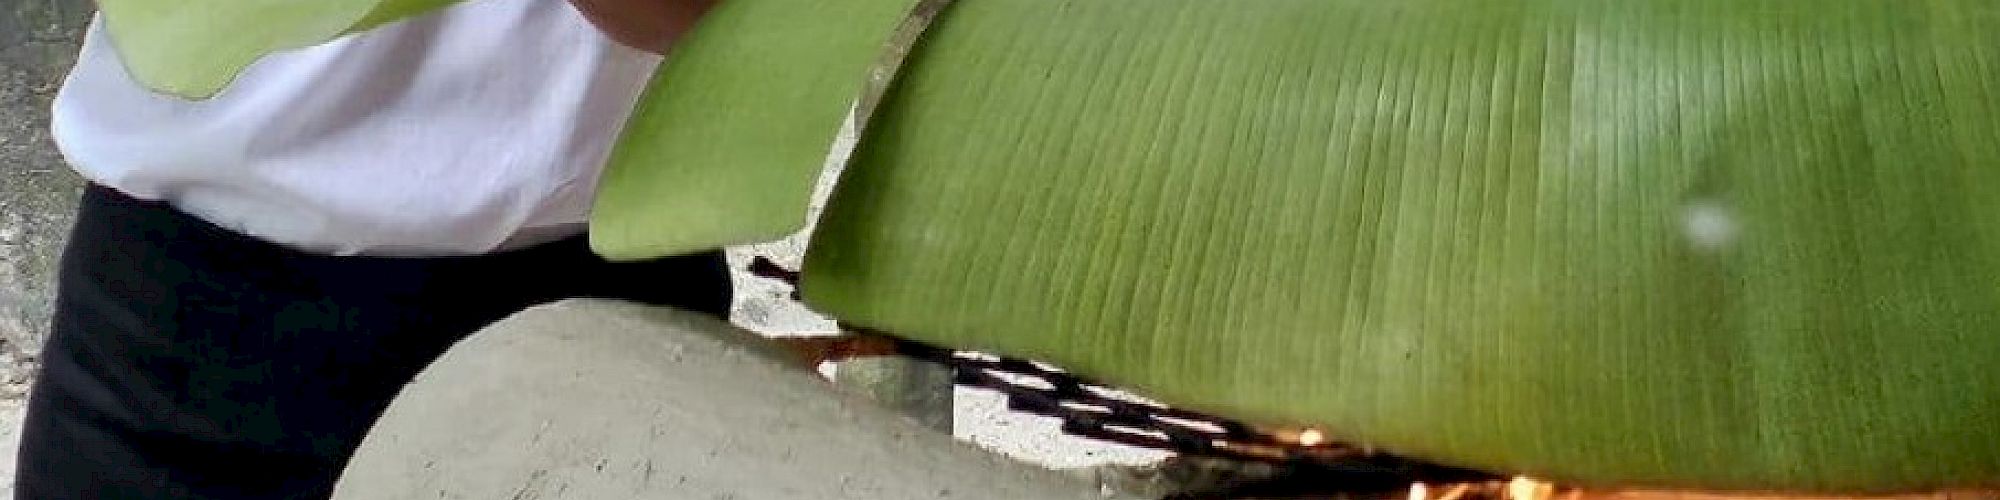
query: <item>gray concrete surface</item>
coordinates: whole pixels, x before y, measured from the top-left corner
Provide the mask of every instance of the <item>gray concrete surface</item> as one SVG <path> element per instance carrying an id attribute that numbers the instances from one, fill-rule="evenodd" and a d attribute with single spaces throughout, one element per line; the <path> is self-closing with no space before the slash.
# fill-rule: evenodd
<path id="1" fill-rule="evenodd" d="M 571 301 L 530 309 L 462 341 L 407 388 L 373 430 L 341 480 L 336 499 L 455 498 L 952 499 L 1104 499 L 1095 482 L 1013 461 L 964 443 L 834 387 L 765 345 L 752 333 L 697 314 L 611 301 Z"/>
<path id="2" fill-rule="evenodd" d="M 34 366 L 32 360 L 46 331 L 52 293 L 51 270 L 73 215 L 73 203 L 81 182 L 65 167 L 47 134 L 48 102 L 74 58 L 75 46 L 90 13 L 89 0 L 6 0 L 0 3 L 0 498 L 11 497 L 22 400 Z"/>
<path id="3" fill-rule="evenodd" d="M 0 5 L 0 336 L 0 350 L 13 357 L 0 362 L 15 362 L 37 350 L 46 329 L 52 286 L 50 272 L 73 214 L 75 194 L 82 184 L 60 159 L 47 133 L 48 102 L 74 58 L 75 47 L 90 11 L 88 0 L 8 0 Z M 7 372 L 18 371 L 19 363 L 10 363 Z M 9 379 L 18 379 L 20 374 L 6 373 Z"/>
<path id="4" fill-rule="evenodd" d="M 946 435 L 954 433 L 955 401 L 954 372 L 948 367 L 904 357 L 877 357 L 851 360 L 839 363 L 834 379 L 835 384 L 868 395 L 872 400 L 905 414 Z"/>

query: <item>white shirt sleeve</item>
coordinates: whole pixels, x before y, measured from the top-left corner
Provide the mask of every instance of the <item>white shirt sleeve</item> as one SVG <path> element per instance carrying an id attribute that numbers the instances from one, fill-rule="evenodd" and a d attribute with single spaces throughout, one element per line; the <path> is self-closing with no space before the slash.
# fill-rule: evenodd
<path id="1" fill-rule="evenodd" d="M 54 102 L 52 129 L 64 156 L 88 179 L 143 199 L 162 200 L 216 224 L 278 244 L 335 255 L 472 255 L 577 232 L 586 218 L 600 170 L 617 133 L 659 61 L 657 56 L 611 42 L 561 0 L 481 0 L 312 48 L 273 55 L 254 64 L 229 88 L 211 100 L 191 102 L 149 92 L 130 79 L 101 26 L 92 26 L 78 62 Z"/>

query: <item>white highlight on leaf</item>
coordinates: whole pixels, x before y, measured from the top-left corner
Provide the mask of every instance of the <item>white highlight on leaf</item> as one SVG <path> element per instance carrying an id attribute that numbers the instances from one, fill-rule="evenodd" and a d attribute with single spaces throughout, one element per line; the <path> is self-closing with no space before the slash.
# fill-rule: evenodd
<path id="1" fill-rule="evenodd" d="M 1721 203 L 1713 200 L 1694 200 L 1687 205 L 1682 214 L 1682 228 L 1690 243 L 1697 249 L 1710 252 L 1720 251 L 1734 244 L 1739 232 L 1739 226 L 1730 210 Z"/>

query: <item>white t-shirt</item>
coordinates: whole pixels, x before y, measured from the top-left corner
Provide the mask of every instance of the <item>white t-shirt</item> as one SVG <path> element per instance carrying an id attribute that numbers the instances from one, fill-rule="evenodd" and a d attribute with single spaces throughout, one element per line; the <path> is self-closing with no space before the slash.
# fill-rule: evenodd
<path id="1" fill-rule="evenodd" d="M 190 102 L 146 91 L 128 76 L 100 24 L 92 26 L 78 62 L 54 102 L 52 130 L 64 155 L 86 178 L 142 199 L 161 200 L 218 225 L 286 246 L 338 255 L 464 255 L 528 245 L 578 233 L 585 221 L 607 151 L 660 58 L 610 41 L 563 0 L 480 0 L 312 48 L 273 55 L 250 67 L 233 85 L 211 100 Z"/>

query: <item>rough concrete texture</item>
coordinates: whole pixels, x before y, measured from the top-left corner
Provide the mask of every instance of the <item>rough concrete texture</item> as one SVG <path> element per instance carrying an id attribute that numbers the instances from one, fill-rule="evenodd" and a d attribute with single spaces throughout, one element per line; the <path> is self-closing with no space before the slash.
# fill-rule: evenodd
<path id="1" fill-rule="evenodd" d="M 0 498 L 11 497 L 22 400 L 34 366 L 32 360 L 45 334 L 53 293 L 52 268 L 73 215 L 75 196 L 82 183 L 64 166 L 47 133 L 48 105 L 60 80 L 74 61 L 75 48 L 90 11 L 88 0 L 10 0 L 0 3 Z"/>
<path id="2" fill-rule="evenodd" d="M 955 421 L 954 372 L 951 368 L 933 363 L 902 357 L 875 357 L 850 360 L 840 363 L 833 377 L 834 383 L 851 391 L 860 391 L 879 404 L 907 415 L 944 434 L 953 434 Z"/>
<path id="3" fill-rule="evenodd" d="M 1021 463 L 955 441 L 916 422 L 834 389 L 807 370 L 791 365 L 752 334 L 700 315 L 610 301 L 569 301 L 531 309 L 486 329 L 452 349 L 403 392 L 365 442 L 335 492 L 338 499 L 451 498 L 953 499 L 1096 499 L 1104 496 L 1094 483 Z"/>
<path id="4" fill-rule="evenodd" d="M 52 293 L 51 270 L 73 215 L 75 197 L 82 184 L 60 159 L 47 132 L 48 103 L 74 59 L 76 45 L 90 12 L 88 0 L 12 0 L 0 4 L 0 343 L 0 350 L 15 359 L 0 359 L 8 372 L 19 372 L 21 358 L 38 351 L 40 338 L 44 335 Z M 21 373 L 5 373 L 12 382 L 20 382 Z"/>

